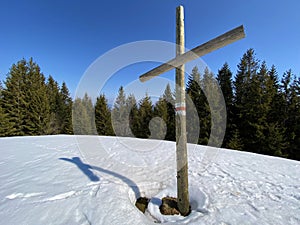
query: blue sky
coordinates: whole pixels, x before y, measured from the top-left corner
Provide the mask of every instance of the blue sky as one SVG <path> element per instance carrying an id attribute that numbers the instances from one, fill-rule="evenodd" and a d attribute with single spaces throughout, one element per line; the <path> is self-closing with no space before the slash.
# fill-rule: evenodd
<path id="1" fill-rule="evenodd" d="M 40 66 L 43 73 L 47 76 L 51 74 L 60 84 L 64 80 L 73 95 L 82 76 L 89 66 L 100 56 L 112 49 L 130 42 L 146 40 L 159 40 L 171 42 L 175 42 L 175 8 L 182 3 L 185 9 L 186 47 L 192 48 L 242 24 L 245 26 L 246 38 L 242 40 L 210 54 L 202 58 L 215 74 L 226 60 L 234 74 L 237 70 L 236 66 L 245 51 L 250 48 L 254 48 L 258 59 L 266 61 L 269 67 L 274 63 L 277 68 L 279 75 L 291 68 L 295 75 L 300 76 L 300 0 L 279 1 L 263 0 L 233 0 L 223 1 L 211 0 L 207 1 L 193 0 L 178 1 L 174 0 L 153 0 L 149 1 L 135 0 L 129 1 L 113 0 L 107 1 L 59 0 L 27 0 L 21 1 L 12 0 L 0 2 L 0 79 L 4 80 L 12 64 L 22 59 L 32 57 Z M 144 69 L 142 64 L 134 68 L 126 68 L 107 84 L 107 91 L 110 96 L 121 85 L 125 86 L 155 64 L 148 64 Z"/>

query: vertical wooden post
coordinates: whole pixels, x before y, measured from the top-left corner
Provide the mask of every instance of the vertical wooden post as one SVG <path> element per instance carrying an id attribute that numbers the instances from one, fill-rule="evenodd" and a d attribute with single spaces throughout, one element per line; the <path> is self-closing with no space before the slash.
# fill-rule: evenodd
<path id="1" fill-rule="evenodd" d="M 186 114 L 185 91 L 185 67 L 186 66 L 182 65 L 176 68 L 176 100 L 175 104 L 176 114 L 176 139 L 177 173 L 177 192 L 178 208 L 182 216 L 186 216 L 189 212 L 190 208 L 189 202 L 188 179 L 188 167 L 187 148 L 186 125 Z M 183 6 L 178 6 L 176 9 L 176 56 L 183 54 L 185 46 L 184 39 L 184 13 Z"/>

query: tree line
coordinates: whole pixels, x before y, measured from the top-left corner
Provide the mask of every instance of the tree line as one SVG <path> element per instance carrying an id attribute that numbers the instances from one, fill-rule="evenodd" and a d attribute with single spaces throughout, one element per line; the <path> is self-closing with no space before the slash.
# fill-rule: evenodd
<path id="1" fill-rule="evenodd" d="M 65 82 L 64 81 L 60 87 L 51 75 L 46 79 L 42 73 L 39 66 L 31 59 L 27 62 L 25 59 L 21 60 L 15 64 L 13 64 L 5 81 L 3 86 L 0 82 L 0 136 L 13 136 L 34 135 L 69 134 L 73 134 L 72 119 L 71 115 L 72 111 L 72 100 Z"/>
<path id="2" fill-rule="evenodd" d="M 187 126 L 188 142 L 213 146 L 222 141 L 222 147 L 300 160 L 300 78 L 295 76 L 290 69 L 279 78 L 275 65 L 268 68 L 265 61 L 261 62 L 257 59 L 253 49 L 248 49 L 240 60 L 236 74 L 231 71 L 227 63 L 220 68 L 215 76 L 207 68 L 201 74 L 195 66 L 188 78 L 186 90 L 187 108 Z M 126 95 L 123 87 L 120 87 L 118 94 L 113 106 L 109 106 L 105 95 L 101 93 L 94 104 L 87 94 L 83 97 L 72 100 L 65 82 L 60 86 L 50 75 L 46 80 L 39 67 L 31 58 L 28 62 L 22 60 L 12 66 L 4 84 L 0 86 L 0 136 L 64 134 L 95 134 L 102 135 L 162 139 L 175 141 L 175 106 L 174 92 L 168 84 L 162 96 L 154 104 L 148 94 L 138 102 L 133 94 Z M 219 140 L 222 135 L 222 122 L 226 119 L 226 132 L 223 140 Z M 225 110 L 228 118 L 222 118 Z M 222 97 L 225 101 L 225 105 L 222 104 Z M 215 91 L 220 88 L 222 92 Z"/>

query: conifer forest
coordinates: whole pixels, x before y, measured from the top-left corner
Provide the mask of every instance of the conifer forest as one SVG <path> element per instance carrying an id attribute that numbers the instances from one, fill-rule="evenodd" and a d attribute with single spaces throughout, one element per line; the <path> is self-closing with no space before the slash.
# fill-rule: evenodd
<path id="1" fill-rule="evenodd" d="M 245 52 L 236 68 L 232 69 L 227 63 L 223 64 L 215 75 L 206 68 L 202 74 L 196 66 L 191 70 L 186 84 L 187 106 L 187 133 L 196 135 L 188 135 L 188 142 L 207 145 L 210 138 L 212 122 L 211 110 L 215 110 L 215 115 L 226 109 L 226 130 L 222 146 L 224 148 L 246 151 L 262 154 L 300 160 L 300 77 L 295 75 L 290 68 L 283 74 L 277 74 L 276 65 L 267 65 L 268 62 L 257 60 L 254 49 L 250 49 Z M 5 80 L 0 82 L 0 137 L 34 135 L 77 134 L 91 135 L 122 136 L 161 139 L 175 141 L 175 122 L 174 91 L 168 84 L 160 98 L 154 103 L 145 92 L 145 97 L 138 102 L 133 93 L 125 93 L 124 88 L 120 86 L 117 97 L 113 105 L 109 105 L 107 97 L 101 92 L 94 103 L 87 94 L 81 98 L 72 99 L 66 83 L 59 84 L 52 76 L 45 77 L 37 63 L 31 57 L 29 60 L 23 59 L 11 66 Z M 212 81 L 216 80 L 222 91 L 226 107 L 218 107 L 219 96 L 212 96 L 213 106 L 208 103 L 207 95 L 214 86 Z M 151 127 L 160 127 L 159 132 L 151 133 Z M 74 114 L 81 119 L 72 120 Z M 191 115 L 196 113 L 196 117 Z"/>

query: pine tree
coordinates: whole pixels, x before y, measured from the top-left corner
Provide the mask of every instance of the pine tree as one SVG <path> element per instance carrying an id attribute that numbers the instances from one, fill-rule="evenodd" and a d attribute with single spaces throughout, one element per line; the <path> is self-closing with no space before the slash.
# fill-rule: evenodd
<path id="1" fill-rule="evenodd" d="M 10 123 L 6 113 L 4 112 L 3 105 L 3 88 L 1 80 L 0 83 L 0 137 L 2 137 L 7 136 L 10 129 Z"/>
<path id="2" fill-rule="evenodd" d="M 285 157 L 289 156 L 286 153 L 287 144 L 286 139 L 283 132 L 282 128 L 276 123 L 271 123 L 266 125 L 266 133 L 263 152 L 265 154 L 276 156 Z"/>
<path id="3" fill-rule="evenodd" d="M 11 127 L 8 131 L 8 135 L 35 135 L 46 134 L 49 126 L 49 104 L 46 91 L 45 79 L 44 75 L 40 72 L 40 68 L 31 58 L 28 63 L 24 59 L 13 65 L 11 68 L 5 83 L 6 88 L 3 91 L 3 110 L 10 120 Z"/>
<path id="4" fill-rule="evenodd" d="M 6 120 L 4 112 L 2 107 L 1 100 L 0 101 L 0 137 L 6 136 L 6 132 L 4 126 L 6 122 Z"/>
<path id="5" fill-rule="evenodd" d="M 127 97 L 126 102 L 126 116 L 127 114 L 129 118 L 128 120 L 129 122 L 128 131 L 126 131 L 128 137 L 129 136 L 136 137 L 138 134 L 139 125 L 138 112 L 138 108 L 136 100 L 134 95 L 132 94 L 131 94 Z"/>
<path id="6" fill-rule="evenodd" d="M 2 103 L 4 113 L 8 116 L 11 124 L 11 128 L 6 135 L 13 136 L 18 135 L 20 136 L 25 135 L 24 128 L 23 120 L 25 112 L 27 105 L 25 101 L 25 95 L 24 91 L 25 87 L 25 83 L 24 79 L 27 72 L 26 62 L 24 59 L 15 64 L 13 64 L 7 77 L 5 83 L 6 88 L 2 91 L 3 99 L 3 105 Z"/>
<path id="7" fill-rule="evenodd" d="M 242 150 L 244 146 L 243 147 L 243 142 L 241 138 L 240 139 L 239 131 L 236 129 L 235 129 L 232 134 L 232 135 L 229 140 L 227 146 L 230 149 L 238 150 Z"/>
<path id="8" fill-rule="evenodd" d="M 70 95 L 69 91 L 65 82 L 63 82 L 59 93 L 59 98 L 62 104 L 61 103 L 60 114 L 60 118 L 61 124 L 60 133 L 67 134 L 73 134 L 72 117 L 72 99 L 70 96 Z"/>
<path id="9" fill-rule="evenodd" d="M 287 70 L 289 71 L 285 72 L 282 80 L 281 91 L 283 97 L 286 104 L 282 106 L 284 119 L 283 122 L 286 129 L 286 134 L 288 145 L 287 151 L 286 153 L 289 158 L 298 159 L 300 158 L 299 148 L 300 146 L 300 134 L 299 136 L 300 128 L 300 81 L 296 79 L 291 70 Z"/>
<path id="10" fill-rule="evenodd" d="M 117 98 L 116 98 L 112 112 L 112 123 L 114 131 L 116 136 L 127 136 L 128 127 L 129 123 L 128 124 L 129 116 L 127 111 L 126 102 L 126 98 L 124 90 L 122 86 L 119 89 Z"/>
<path id="11" fill-rule="evenodd" d="M 138 117 L 139 123 L 139 127 L 137 137 L 142 138 L 149 138 L 151 134 L 150 132 L 149 125 L 150 122 L 153 116 L 152 105 L 152 103 L 150 98 L 146 93 L 146 96 L 140 101 L 139 108 Z"/>
<path id="12" fill-rule="evenodd" d="M 170 84 L 167 84 L 166 88 L 162 97 L 162 98 L 165 102 L 167 110 L 167 118 L 165 121 L 167 128 L 165 139 L 171 141 L 175 141 L 176 139 L 176 134 L 175 115 L 175 101 L 174 96 L 171 90 Z"/>
<path id="13" fill-rule="evenodd" d="M 50 107 L 50 124 L 48 134 L 73 134 L 72 127 L 72 100 L 65 82 L 63 82 L 61 88 L 59 87 L 58 83 L 54 80 L 52 76 L 49 76 L 47 80 L 47 94 Z"/>
<path id="14" fill-rule="evenodd" d="M 89 123 L 90 129 L 87 134 L 92 135 L 96 135 L 97 133 L 96 127 L 95 124 L 95 112 L 93 104 L 91 99 L 86 92 L 82 100 L 82 103 L 83 105 L 86 110 L 88 116 L 88 120 L 87 122 Z"/>
<path id="15" fill-rule="evenodd" d="M 292 151 L 292 152 L 287 153 L 289 154 L 288 156 L 292 159 L 300 160 L 300 150 L 299 152 L 300 146 L 300 77 L 298 77 L 298 78 L 294 83 L 294 87 L 296 96 L 295 99 L 296 104 L 295 125 L 294 123 L 295 129 L 295 136 L 293 140 Z"/>
<path id="16" fill-rule="evenodd" d="M 155 134 L 152 134 L 153 138 L 156 139 L 166 139 L 167 129 L 169 117 L 168 116 L 168 109 L 167 100 L 162 97 L 161 96 L 154 106 L 153 115 L 156 119 L 152 126 L 153 132 Z M 157 119 L 157 118 L 159 118 L 161 119 Z M 163 120 L 163 124 L 162 122 Z"/>
<path id="17" fill-rule="evenodd" d="M 59 87 L 58 83 L 54 80 L 52 76 L 49 76 L 47 80 L 46 87 L 47 85 L 47 93 L 50 110 L 50 114 L 49 129 L 47 132 L 49 134 L 59 134 L 61 130 L 60 128 L 61 124 L 59 117 L 60 112 L 59 111 L 60 104 L 59 93 Z"/>
<path id="18" fill-rule="evenodd" d="M 282 128 L 284 127 L 283 120 L 284 122 L 283 113 L 283 107 L 281 107 L 285 105 L 283 94 L 280 90 L 280 87 L 278 79 L 278 75 L 276 69 L 276 68 L 273 64 L 272 66 L 268 73 L 268 79 L 267 84 L 269 89 L 273 96 L 273 98 L 271 104 L 271 111 L 269 112 L 268 119 L 269 122 L 276 123 Z"/>
<path id="19" fill-rule="evenodd" d="M 255 100 L 256 93 L 255 86 L 252 79 L 257 73 L 259 66 L 258 60 L 255 58 L 255 54 L 253 49 L 249 49 L 243 56 L 238 66 L 238 71 L 234 83 L 234 93 L 235 91 L 234 100 L 234 109 L 233 107 L 234 114 L 234 118 L 235 124 L 233 125 L 237 127 L 240 136 L 243 141 L 244 148 L 249 151 L 253 151 L 257 150 L 253 147 L 253 143 L 255 140 L 255 133 L 251 122 L 256 121 L 253 118 L 254 112 L 252 107 L 253 105 L 252 100 Z"/>
<path id="20" fill-rule="evenodd" d="M 97 98 L 95 106 L 95 119 L 97 131 L 98 135 L 103 135 L 112 136 L 113 134 L 113 130 L 111 122 L 111 113 L 108 106 L 107 101 L 107 100 L 104 94 L 101 94 L 100 97 Z"/>
<path id="21" fill-rule="evenodd" d="M 90 134 L 92 129 L 90 121 L 90 117 L 88 113 L 87 109 L 84 104 L 82 99 L 78 98 L 76 98 L 73 104 L 72 116 L 73 122 L 73 126 L 74 134 L 79 135 L 85 135 Z"/>
<path id="22" fill-rule="evenodd" d="M 2 81 L 0 79 L 0 99 L 4 98 L 3 97 L 2 94 L 3 88 Z"/>
<path id="23" fill-rule="evenodd" d="M 204 123 L 205 122 L 206 110 L 205 106 L 207 102 L 205 95 L 202 89 L 203 87 L 203 81 L 197 67 L 194 67 L 191 74 L 189 75 L 187 85 L 186 91 L 188 95 L 186 99 L 187 115 L 187 141 L 191 143 L 207 144 L 208 140 Z"/>
<path id="24" fill-rule="evenodd" d="M 230 140 L 233 135 L 234 128 L 233 127 L 233 119 L 234 121 L 233 114 L 233 90 L 232 77 L 232 73 L 229 68 L 229 66 L 226 62 L 218 72 L 217 79 L 222 91 L 224 98 L 226 106 L 227 121 L 226 132 L 223 143 L 222 147 L 228 147 L 229 140 Z"/>
<path id="25" fill-rule="evenodd" d="M 74 134 L 79 135 L 96 135 L 97 133 L 95 124 L 95 120 L 94 107 L 91 99 L 86 92 L 84 96 L 81 100 L 81 98 L 76 98 L 73 104 L 72 117 L 73 121 L 73 128 Z"/>
<path id="26" fill-rule="evenodd" d="M 276 118 L 280 118 L 274 114 L 279 112 L 277 108 L 279 105 L 277 101 L 279 100 L 279 87 L 277 77 L 276 70 L 274 66 L 268 72 L 267 67 L 265 62 L 263 62 L 258 73 L 260 84 L 261 95 L 259 107 L 256 111 L 260 111 L 258 122 L 259 120 L 262 127 L 263 135 L 257 139 L 257 148 L 260 148 L 262 153 L 264 154 L 281 156 L 285 156 L 285 150 L 287 146 L 285 136 L 285 129 Z"/>
<path id="27" fill-rule="evenodd" d="M 213 73 L 206 68 L 204 72 L 203 81 L 203 90 L 205 94 L 207 101 L 205 105 L 207 114 L 207 117 L 203 118 L 203 123 L 207 126 L 203 128 L 207 129 L 207 137 L 209 140 L 208 144 L 215 147 L 221 145 L 223 141 L 223 133 L 225 130 L 226 120 L 225 115 L 223 118 L 223 112 L 226 116 L 225 111 L 226 109 L 225 102 L 222 101 L 222 94 L 218 84 L 214 77 Z"/>
<path id="28" fill-rule="evenodd" d="M 40 68 L 35 62 L 34 63 L 32 57 L 27 64 L 27 72 L 25 82 L 25 89 L 23 90 L 25 93 L 25 100 L 27 104 L 27 111 L 24 115 L 24 130 L 25 134 L 30 135 L 41 135 L 46 134 L 49 126 L 49 105 L 44 75 L 40 72 Z"/>

